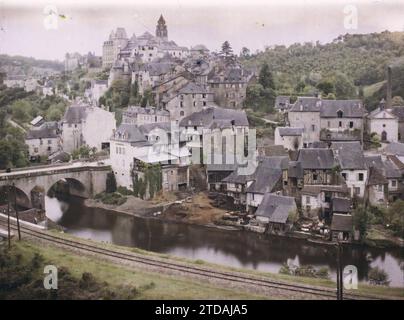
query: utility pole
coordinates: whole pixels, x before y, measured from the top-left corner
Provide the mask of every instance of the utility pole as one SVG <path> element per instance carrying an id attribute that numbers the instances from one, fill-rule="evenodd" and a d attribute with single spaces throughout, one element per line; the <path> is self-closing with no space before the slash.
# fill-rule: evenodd
<path id="1" fill-rule="evenodd" d="M 11 237 L 10 220 L 10 186 L 8 186 L 7 191 L 7 210 L 8 220 L 7 218 L 8 226 L 8 248 L 11 249 Z"/>
<path id="2" fill-rule="evenodd" d="M 17 205 L 17 199 L 16 190 L 14 182 L 13 181 L 14 193 L 14 207 L 17 221 L 17 225 L 18 233 L 19 240 L 21 240 L 21 233 L 20 228 L 19 215 Z"/>
<path id="3" fill-rule="evenodd" d="M 342 248 L 341 243 L 338 241 L 336 245 L 337 253 L 337 300 L 343 300 L 343 271 L 341 258 Z"/>

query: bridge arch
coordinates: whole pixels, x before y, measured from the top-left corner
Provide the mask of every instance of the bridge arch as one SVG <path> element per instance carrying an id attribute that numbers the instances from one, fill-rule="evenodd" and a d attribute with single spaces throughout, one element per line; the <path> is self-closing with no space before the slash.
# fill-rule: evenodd
<path id="1" fill-rule="evenodd" d="M 85 198 L 89 197 L 89 192 L 88 187 L 86 187 L 85 183 L 76 178 L 67 177 L 65 178 L 60 178 L 51 182 L 47 187 L 46 194 L 48 196 L 55 192 L 59 192 L 58 191 L 67 193 L 71 195 Z"/>
<path id="2" fill-rule="evenodd" d="M 14 206 L 16 200 L 17 204 L 20 208 L 27 209 L 31 208 L 32 206 L 30 199 L 31 199 L 29 195 L 22 189 L 18 187 L 11 185 L 1 185 L 0 188 L 0 204 L 1 206 L 6 205 L 9 200 L 10 202 L 11 207 L 15 207 Z"/>

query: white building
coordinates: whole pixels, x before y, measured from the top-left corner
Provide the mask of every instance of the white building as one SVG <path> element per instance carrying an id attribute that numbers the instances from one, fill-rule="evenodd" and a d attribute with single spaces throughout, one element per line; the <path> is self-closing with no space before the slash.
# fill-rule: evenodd
<path id="1" fill-rule="evenodd" d="M 384 100 L 382 100 L 379 107 L 370 113 L 367 117 L 367 129 L 369 134 L 375 133 L 379 138 L 382 142 L 398 142 L 398 132 L 399 120 L 397 116 L 393 113 L 391 109 L 385 109 L 385 104 Z"/>
<path id="2" fill-rule="evenodd" d="M 116 127 L 115 114 L 96 107 L 91 107 L 87 105 L 71 105 L 66 111 L 61 123 L 63 151 L 70 153 L 84 144 L 91 148 L 95 147 L 98 151 L 109 147 L 109 141 L 112 134 Z"/>
<path id="3" fill-rule="evenodd" d="M 27 133 L 25 140 L 26 145 L 28 145 L 29 155 L 31 161 L 37 160 L 41 157 L 47 157 L 56 152 L 60 150 L 60 137 L 54 129 L 43 126 L 43 127 L 30 130 Z"/>
<path id="4" fill-rule="evenodd" d="M 365 197 L 366 185 L 368 178 L 368 171 L 364 155 L 361 146 L 360 142 L 333 142 L 331 147 L 338 164 L 341 170 L 341 174 L 345 181 L 349 190 L 350 197 L 356 197 L 361 198 Z"/>
<path id="5" fill-rule="evenodd" d="M 108 89 L 108 81 L 106 80 L 95 80 L 91 82 L 90 96 L 91 97 L 89 97 L 93 105 L 98 106 L 99 106 L 99 101 L 100 97 L 102 97 Z"/>
<path id="6" fill-rule="evenodd" d="M 285 149 L 292 150 L 297 150 L 302 148 L 303 146 L 303 136 L 304 128 L 282 127 L 278 127 L 275 129 L 274 138 L 274 144 L 277 145 L 282 145 Z"/>
<path id="7" fill-rule="evenodd" d="M 129 106 L 122 114 L 122 123 L 131 124 L 141 125 L 146 124 L 153 123 L 170 122 L 170 113 L 166 110 L 160 110 L 154 107 L 145 107 L 145 108 L 138 106 Z"/>

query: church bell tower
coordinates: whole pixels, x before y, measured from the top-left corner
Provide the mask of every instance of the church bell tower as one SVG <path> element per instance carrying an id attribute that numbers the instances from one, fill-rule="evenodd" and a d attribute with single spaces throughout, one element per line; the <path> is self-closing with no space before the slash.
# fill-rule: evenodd
<path id="1" fill-rule="evenodd" d="M 162 40 L 168 41 L 168 37 L 167 26 L 165 20 L 161 14 L 156 27 L 156 37 Z"/>

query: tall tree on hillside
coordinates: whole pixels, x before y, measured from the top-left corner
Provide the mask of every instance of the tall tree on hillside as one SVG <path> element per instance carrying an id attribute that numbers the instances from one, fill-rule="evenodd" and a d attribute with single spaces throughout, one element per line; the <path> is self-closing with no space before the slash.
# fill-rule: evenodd
<path id="1" fill-rule="evenodd" d="M 233 50 L 229 42 L 227 41 L 225 41 L 222 45 L 222 49 L 220 53 L 220 54 L 224 59 L 227 64 L 231 64 L 235 62 L 236 59 L 234 53 L 233 55 Z"/>
<path id="2" fill-rule="evenodd" d="M 229 42 L 227 40 L 222 44 L 222 48 L 221 53 L 223 56 L 227 57 L 233 54 L 233 51 Z"/>
<path id="3" fill-rule="evenodd" d="M 265 62 L 261 68 L 258 79 L 258 81 L 262 86 L 265 89 L 275 89 L 275 85 L 273 76 L 268 64 L 266 63 Z"/>

